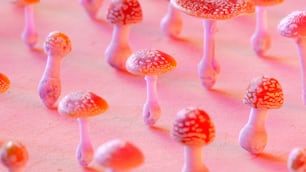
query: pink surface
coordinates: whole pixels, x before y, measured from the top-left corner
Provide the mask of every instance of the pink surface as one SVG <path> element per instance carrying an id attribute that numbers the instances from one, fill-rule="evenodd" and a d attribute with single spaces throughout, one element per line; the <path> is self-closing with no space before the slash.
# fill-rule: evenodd
<path id="1" fill-rule="evenodd" d="M 287 1 L 283 4 L 268 8 L 269 28 L 272 38 L 272 45 L 265 58 L 257 57 L 251 47 L 250 38 L 254 30 L 255 15 L 241 16 L 232 20 L 217 22 L 218 30 L 216 34 L 216 55 L 221 67 L 220 76 L 212 90 L 207 90 L 202 86 L 197 74 L 196 67 L 202 56 L 202 47 L 203 33 L 201 20 L 187 15 L 183 15 L 183 29 L 179 39 L 175 40 L 164 37 L 159 26 L 160 19 L 166 14 L 168 1 L 164 0 L 140 0 L 144 15 L 143 22 L 131 27 L 130 44 L 133 51 L 145 48 L 159 49 L 177 58 L 178 66 L 174 71 L 159 77 L 158 90 L 162 115 L 155 128 L 149 128 L 144 124 L 141 113 L 146 94 L 144 78 L 119 72 L 110 67 L 104 59 L 104 52 L 111 39 L 112 26 L 104 21 L 108 0 L 104 1 L 98 16 L 102 21 L 92 21 L 77 1 L 45 0 L 34 6 L 37 31 L 39 35 L 37 47 L 41 49 L 44 41 L 49 32 L 56 30 L 63 32 L 70 36 L 72 43 L 72 51 L 63 61 L 61 74 L 62 82 L 62 97 L 74 91 L 89 90 L 101 96 L 108 101 L 110 108 L 103 115 L 89 118 L 89 133 L 95 148 L 111 139 L 120 138 L 132 142 L 142 150 L 145 156 L 145 163 L 133 171 L 138 172 L 159 172 L 163 171 L 176 172 L 182 170 L 183 158 L 183 146 L 169 138 L 169 131 L 176 114 L 180 110 L 189 106 L 200 107 L 209 113 L 216 127 L 216 140 L 204 148 L 204 162 L 212 172 L 231 171 L 265 172 L 278 171 L 287 171 L 287 157 L 292 148 L 306 146 L 305 107 L 301 99 L 302 89 L 298 51 L 294 40 L 282 37 L 276 31 L 279 21 L 293 10 L 302 10 L 306 4 L 304 0 Z M 1 106 L 0 113 L 1 128 L 0 133 L 1 140 L 19 140 L 27 146 L 30 158 L 25 172 L 53 172 L 57 171 L 72 172 L 90 171 L 81 168 L 75 157 L 75 150 L 79 140 L 77 120 L 67 119 L 59 115 L 56 111 L 47 109 L 38 96 L 37 87 L 45 67 L 47 57 L 41 50 L 30 51 L 20 38 L 24 25 L 23 10 L 6 1 L 0 1 L 0 16 L 0 71 L 11 78 L 11 88 L 5 93 L 0 95 Z M 253 78 L 264 75 L 277 78 L 282 86 L 285 100 L 284 105 L 281 109 L 269 111 L 266 125 L 269 138 L 263 154 L 258 156 L 251 155 L 240 147 L 238 141 L 239 131 L 247 121 L 251 108 L 241 102 L 248 84 Z M 6 171 L 4 167 L 0 165 L 0 171 Z"/>

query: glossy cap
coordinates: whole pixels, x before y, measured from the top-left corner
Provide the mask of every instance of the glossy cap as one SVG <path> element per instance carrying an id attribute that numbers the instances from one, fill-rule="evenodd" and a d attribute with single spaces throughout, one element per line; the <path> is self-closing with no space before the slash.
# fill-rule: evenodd
<path id="1" fill-rule="evenodd" d="M 140 50 L 134 53 L 127 59 L 126 63 L 126 67 L 128 71 L 134 74 L 139 75 L 157 75 L 165 73 L 170 71 L 174 69 L 175 68 L 177 64 L 175 59 L 171 56 L 163 52 L 158 50 L 154 50 L 144 49 L 145 50 Z"/>
<path id="2" fill-rule="evenodd" d="M 304 148 L 296 148 L 292 149 L 290 153 L 289 153 L 287 165 L 289 172 L 302 172 L 306 171 L 306 149 Z"/>
<path id="3" fill-rule="evenodd" d="M 192 146 L 203 146 L 210 143 L 214 140 L 215 136 L 215 130 L 214 125 L 209 116 L 204 110 L 199 109 L 199 108 L 190 107 L 180 110 L 177 114 L 171 131 L 171 135 L 173 139 L 185 145 Z"/>
<path id="4" fill-rule="evenodd" d="M 0 93 L 4 93 L 5 92 L 9 89 L 10 85 L 10 80 L 9 79 L 5 74 L 1 73 L 0 74 Z"/>
<path id="5" fill-rule="evenodd" d="M 133 24 L 141 22 L 142 20 L 143 15 L 142 14 L 142 10 L 139 2 L 137 1 L 139 0 L 112 0 L 110 6 L 109 6 L 106 18 L 110 23 L 115 24 L 122 25 Z"/>
<path id="6" fill-rule="evenodd" d="M 284 98 L 282 89 L 280 84 L 276 79 L 263 76 L 253 79 L 249 85 L 243 99 L 243 103 L 249 105 L 254 108 L 261 109 L 274 109 L 279 108 L 283 105 L 284 101 Z"/>
<path id="7" fill-rule="evenodd" d="M 101 97 L 91 92 L 79 91 L 81 92 L 74 92 L 66 96 L 60 100 L 58 107 L 58 112 L 62 115 L 78 118 L 79 117 L 87 117 L 99 115 L 108 109 L 108 105 L 106 101 Z"/>
<path id="8" fill-rule="evenodd" d="M 54 32 L 49 33 L 44 43 L 44 49 L 47 54 L 53 56 L 61 56 L 61 57 L 65 56 L 71 52 L 72 48 L 71 42 L 69 37 L 65 34 L 61 32 L 57 31 L 52 31 Z"/>
<path id="9" fill-rule="evenodd" d="M 29 159 L 29 157 L 28 152 L 26 148 L 22 143 L 15 141 L 9 141 L 5 143 L 1 146 L 0 153 L 1 160 L 4 165 L 9 168 L 17 168 L 25 166 Z"/>
<path id="10" fill-rule="evenodd" d="M 295 11 L 289 14 L 284 18 L 281 20 L 278 26 L 278 32 L 283 36 L 292 38 L 305 37 L 306 37 L 306 10 L 302 11 Z"/>

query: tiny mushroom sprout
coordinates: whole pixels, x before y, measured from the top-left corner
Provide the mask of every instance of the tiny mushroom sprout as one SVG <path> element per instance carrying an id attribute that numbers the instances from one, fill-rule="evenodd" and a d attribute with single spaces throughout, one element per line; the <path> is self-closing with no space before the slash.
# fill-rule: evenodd
<path id="1" fill-rule="evenodd" d="M 198 65 L 198 73 L 204 87 L 208 89 L 213 87 L 217 79 L 220 72 L 220 66 L 215 57 L 215 32 L 217 31 L 216 24 L 216 20 L 225 20 L 230 19 L 239 15 L 244 14 L 253 13 L 255 10 L 254 4 L 249 0 L 194 0 L 171 0 L 171 2 L 176 8 L 189 15 L 204 19 L 203 20 L 204 33 L 203 50 L 203 56 L 201 60 Z"/>
<path id="2" fill-rule="evenodd" d="M 132 53 L 129 43 L 130 27 L 131 24 L 135 24 L 141 22 L 143 17 L 142 10 L 140 4 L 137 0 L 112 0 L 108 9 L 107 16 L 107 21 L 113 24 L 113 29 L 111 42 L 108 46 L 105 51 L 105 57 L 107 62 L 114 68 L 119 70 L 126 71 L 125 64 L 127 59 Z"/>
<path id="3" fill-rule="evenodd" d="M 44 50 L 48 57 L 47 59 L 47 63 L 43 74 L 39 83 L 38 89 L 39 95 L 42 101 L 46 107 L 51 109 L 53 108 L 57 108 L 55 104 L 59 97 L 61 93 L 61 79 L 60 74 L 62 61 L 67 54 L 71 52 L 71 42 L 68 36 L 61 32 L 55 31 L 50 33 L 49 33 L 44 44 Z"/>
<path id="4" fill-rule="evenodd" d="M 9 89 L 10 85 L 10 80 L 5 74 L 1 73 L 0 74 L 0 93 L 4 93 L 5 92 Z"/>
<path id="5" fill-rule="evenodd" d="M 77 159 L 81 166 L 87 166 L 92 160 L 94 152 L 88 132 L 88 128 L 87 119 L 89 117 L 98 115 L 104 113 L 108 109 L 108 105 L 106 101 L 101 97 L 91 92 L 85 91 L 77 91 L 79 92 L 74 92 L 65 96 L 65 97 L 61 99 L 59 103 L 58 110 L 59 114 L 72 118 L 76 118 L 78 122 L 79 126 L 80 136 L 80 142 L 77 148 L 76 153 Z"/>
<path id="6" fill-rule="evenodd" d="M 114 139 L 103 144 L 98 147 L 94 154 L 94 163 L 107 169 L 113 172 L 121 172 L 128 171 L 141 165 L 144 161 L 144 156 L 141 150 L 136 146 L 130 142 L 121 140 L 122 139 Z"/>
<path id="7" fill-rule="evenodd" d="M 258 56 L 263 56 L 268 49 L 270 48 L 271 44 L 271 37 L 268 32 L 267 25 L 268 21 L 267 23 L 266 7 L 279 4 L 283 2 L 285 0 L 253 0 L 256 6 L 255 8 L 256 12 L 256 26 L 255 31 L 252 36 L 251 38 L 251 42 L 253 49 Z"/>
<path id="8" fill-rule="evenodd" d="M 32 5 L 40 2 L 40 0 L 13 0 L 10 2 L 23 6 L 24 9 L 25 25 L 22 35 L 22 39 L 30 49 L 34 48 L 34 47 L 37 42 L 38 38 L 38 34 L 36 30 L 36 27 L 34 19 L 34 10 Z"/>
<path id="9" fill-rule="evenodd" d="M 250 83 L 243 99 L 243 103 L 251 106 L 251 109 L 248 121 L 242 129 L 240 130 L 239 139 L 240 146 L 247 151 L 253 154 L 261 154 L 267 144 L 268 136 L 265 125 L 266 120 L 267 116 L 267 111 L 270 109 L 275 109 L 280 108 L 283 104 L 284 100 L 283 93 L 280 83 L 276 79 L 264 76 L 258 77 L 252 80 Z"/>
<path id="10" fill-rule="evenodd" d="M 17 141 L 8 141 L 4 143 L 3 144 L 0 149 L 0 155 L 2 164 L 7 167 L 9 172 L 23 172 L 26 165 L 29 159 L 29 155 L 27 150 L 26 148 L 21 142 Z"/>
<path id="11" fill-rule="evenodd" d="M 171 137 L 176 141 L 184 145 L 184 163 L 182 172 L 209 172 L 208 168 L 204 165 L 202 156 L 203 152 L 203 146 L 207 145 L 213 141 L 215 137 L 215 128 L 213 123 L 211 119 L 207 113 L 203 110 L 198 108 L 193 107 L 189 107 L 181 110 L 177 113 L 171 132 Z"/>
<path id="12" fill-rule="evenodd" d="M 91 19 L 96 20 L 97 14 L 102 4 L 103 0 L 81 0 L 80 2 L 83 7 L 88 15 Z"/>
<path id="13" fill-rule="evenodd" d="M 289 14 L 284 18 L 281 20 L 278 26 L 278 30 L 281 36 L 287 37 L 295 39 L 299 52 L 299 56 L 301 69 L 302 87 L 302 96 L 303 102 L 306 106 L 306 10 L 302 10 L 304 11 L 295 11 Z"/>
<path id="14" fill-rule="evenodd" d="M 129 57 L 126 63 L 126 67 L 129 72 L 136 75 L 143 75 L 146 81 L 147 91 L 147 96 L 146 101 L 143 108 L 143 115 L 144 121 L 146 125 L 150 126 L 154 125 L 159 118 L 160 118 L 161 112 L 160 106 L 158 102 L 157 89 L 157 83 L 158 75 L 171 71 L 175 68 L 177 64 L 174 58 L 168 54 L 159 50 L 142 49 L 135 52 Z"/>
<path id="15" fill-rule="evenodd" d="M 306 149 L 304 148 L 297 148 L 299 147 L 292 149 L 290 153 L 289 154 L 288 158 L 287 165 L 289 172 L 305 172 L 306 170 Z"/>

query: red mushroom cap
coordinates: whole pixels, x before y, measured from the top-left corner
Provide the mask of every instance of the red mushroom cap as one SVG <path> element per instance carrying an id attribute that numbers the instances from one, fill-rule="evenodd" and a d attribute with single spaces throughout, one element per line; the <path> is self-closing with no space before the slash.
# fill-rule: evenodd
<path id="1" fill-rule="evenodd" d="M 5 75 L 1 73 L 0 74 L 0 93 L 3 93 L 7 91 L 10 86 L 10 82 L 9 78 Z"/>
<path id="2" fill-rule="evenodd" d="M 253 13 L 255 12 L 255 7 L 253 2 L 249 0 L 171 0 L 171 2 L 176 8 L 189 15 L 201 18 L 209 19 L 222 20 L 229 19 L 237 16 L 242 14 Z"/>
<path id="3" fill-rule="evenodd" d="M 154 50 L 144 49 L 145 50 L 140 50 L 134 53 L 127 59 L 126 63 L 126 67 L 128 71 L 134 74 L 139 75 L 157 75 L 168 72 L 174 69 L 175 68 L 177 64 L 174 58 L 168 54 L 158 50 Z"/>
<path id="4" fill-rule="evenodd" d="M 1 160 L 4 165 L 9 168 L 16 167 L 21 167 L 25 166 L 29 159 L 29 156 L 26 148 L 22 143 L 15 141 L 9 141 L 5 143 L 4 143 L 1 148 L 0 153 Z"/>
<path id="5" fill-rule="evenodd" d="M 284 99 L 283 92 L 280 84 L 276 79 L 263 76 L 259 77 L 252 80 L 248 87 L 246 94 L 245 94 L 243 99 L 243 103 L 247 104 L 254 108 L 261 109 L 266 109 L 279 108 L 283 105 Z"/>
<path id="6" fill-rule="evenodd" d="M 281 20 L 278 26 L 278 30 L 280 34 L 281 35 L 287 37 L 295 38 L 302 37 L 306 37 L 306 10 L 302 11 L 295 11 L 289 14 L 284 18 Z"/>
<path id="7" fill-rule="evenodd" d="M 253 0 L 254 4 L 257 6 L 271 6 L 279 4 L 284 2 L 284 0 Z"/>
<path id="8" fill-rule="evenodd" d="M 107 15 L 106 19 L 111 23 L 120 25 L 124 25 L 138 23 L 143 20 L 142 19 L 143 15 L 142 14 L 142 10 L 139 2 L 137 1 L 139 0 L 113 0 L 110 5 L 108 9 Z"/>
<path id="9" fill-rule="evenodd" d="M 57 56 L 57 55 L 61 56 L 65 56 L 69 53 L 71 52 L 72 48 L 71 42 L 69 37 L 65 34 L 61 32 L 57 31 L 54 31 L 49 33 L 44 43 L 44 48 L 45 52 L 49 55 L 53 55 Z"/>
<path id="10" fill-rule="evenodd" d="M 24 5 L 22 6 L 26 5 L 30 5 L 33 4 L 38 3 L 41 1 L 39 0 L 11 0 L 11 2 L 19 5 Z"/>
<path id="11" fill-rule="evenodd" d="M 209 116 L 205 111 L 197 108 L 190 107 L 180 110 L 177 114 L 171 131 L 171 135 L 173 139 L 185 145 L 192 146 L 202 146 L 211 143 L 215 137 L 215 130 L 214 125 Z"/>

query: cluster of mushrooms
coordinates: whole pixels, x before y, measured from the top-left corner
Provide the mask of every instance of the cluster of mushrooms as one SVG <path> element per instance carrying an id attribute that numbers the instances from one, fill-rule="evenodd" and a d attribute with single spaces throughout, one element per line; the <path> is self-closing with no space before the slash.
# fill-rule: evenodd
<path id="1" fill-rule="evenodd" d="M 38 93 L 44 105 L 49 109 L 56 109 L 60 115 L 72 118 L 76 118 L 80 129 L 80 141 L 76 149 L 76 158 L 81 166 L 97 165 L 110 170 L 119 171 L 129 170 L 142 164 L 145 157 L 142 152 L 137 146 L 130 142 L 118 139 L 109 141 L 94 149 L 87 131 L 88 125 L 87 118 L 104 113 L 108 108 L 108 103 L 101 96 L 89 91 L 80 91 L 69 94 L 60 99 L 61 95 L 61 62 L 72 50 L 71 41 L 67 35 L 57 30 L 49 34 L 44 43 L 44 51 L 48 57 L 45 69 L 38 86 Z M 283 0 L 240 0 L 236 1 L 226 0 L 170 0 L 167 14 L 162 18 L 160 23 L 161 31 L 170 38 L 179 37 L 183 24 L 181 12 L 202 19 L 204 28 L 204 39 L 203 56 L 198 65 L 198 73 L 203 86 L 208 89 L 213 87 L 220 72 L 220 66 L 214 55 L 216 24 L 217 20 L 226 20 L 240 15 L 256 13 L 256 29 L 251 38 L 251 44 L 256 54 L 263 57 L 271 44 L 271 39 L 267 31 L 265 7 L 283 2 Z M 107 11 L 107 21 L 114 25 L 112 39 L 105 52 L 105 59 L 108 64 L 115 69 L 144 77 L 147 85 L 147 98 L 143 107 L 143 119 L 145 124 L 150 127 L 155 125 L 162 114 L 158 98 L 156 84 L 159 75 L 176 69 L 177 63 L 174 57 L 160 50 L 143 49 L 133 52 L 129 45 L 129 33 L 130 25 L 141 22 L 142 18 L 142 9 L 138 0 L 112 0 Z M 243 102 L 251 107 L 249 119 L 245 126 L 241 129 L 238 140 L 241 147 L 252 154 L 261 154 L 268 143 L 268 133 L 265 127 L 268 109 L 282 108 L 284 100 L 283 93 L 280 83 L 273 77 L 262 76 L 252 80 L 248 86 Z M 215 130 L 213 122 L 208 113 L 202 109 L 193 107 L 188 107 L 178 111 L 170 133 L 172 139 L 184 145 L 184 157 L 183 172 L 205 172 L 210 171 L 203 162 L 203 155 L 202 148 L 213 141 L 215 137 Z M 306 105 L 306 82 L 305 69 L 306 63 L 304 59 L 306 41 L 304 40 L 306 35 L 306 10 L 292 12 L 281 21 L 278 27 L 280 35 L 295 39 L 299 49 L 302 70 L 303 92 L 303 99 Z M 0 157 L 3 164 L 12 172 L 22 172 L 29 158 L 28 152 L 23 144 L 17 141 L 8 141 L 1 144 Z M 25 17 L 25 27 L 22 33 L 22 39 L 30 49 L 34 49 L 38 36 L 35 26 L 32 5 L 39 2 L 39 0 L 10 0 L 16 4 L 24 7 Z M 293 172 L 306 168 L 305 157 L 305 149 L 295 147 L 290 154 L 288 160 L 288 169 Z M 103 0 L 80 0 L 81 4 L 92 20 L 97 20 L 97 14 Z M 10 81 L 6 75 L 0 73 L 0 93 L 4 93 L 9 89 Z"/>

